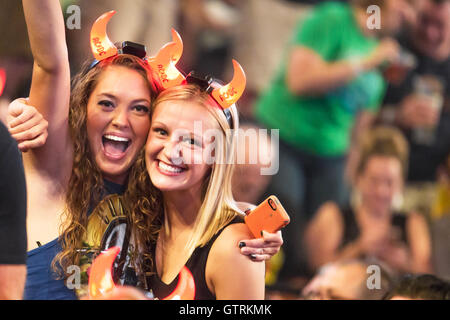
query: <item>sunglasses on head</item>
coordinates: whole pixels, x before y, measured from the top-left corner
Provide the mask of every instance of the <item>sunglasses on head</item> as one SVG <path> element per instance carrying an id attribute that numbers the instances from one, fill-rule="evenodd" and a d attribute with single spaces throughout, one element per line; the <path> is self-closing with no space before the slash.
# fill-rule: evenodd
<path id="1" fill-rule="evenodd" d="M 223 82 L 219 80 L 208 75 L 204 76 L 197 75 L 195 71 L 191 71 L 186 77 L 186 84 L 192 84 L 197 85 L 201 90 L 207 93 L 215 100 L 216 100 L 212 93 L 214 89 L 218 86 L 223 86 Z M 233 121 L 231 112 L 229 108 L 225 108 L 221 107 L 224 114 L 231 129 L 233 129 Z"/>

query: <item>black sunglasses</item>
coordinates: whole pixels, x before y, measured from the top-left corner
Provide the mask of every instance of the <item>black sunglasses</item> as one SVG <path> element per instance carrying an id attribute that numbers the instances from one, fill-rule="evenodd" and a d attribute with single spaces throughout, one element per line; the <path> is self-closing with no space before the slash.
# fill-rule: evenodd
<path id="1" fill-rule="evenodd" d="M 137 57 L 144 60 L 146 56 L 146 49 L 145 45 L 140 44 L 129 41 L 122 41 L 124 42 L 116 43 L 115 46 L 116 46 L 118 50 L 118 54 L 129 54 Z M 94 59 L 89 68 L 90 69 L 91 69 L 97 65 L 100 61 L 95 59 Z"/>
<path id="2" fill-rule="evenodd" d="M 198 75 L 193 71 L 191 71 L 186 77 L 186 82 L 189 84 L 194 84 L 198 86 L 201 90 L 209 94 L 214 90 L 213 83 L 218 83 L 216 84 L 222 85 L 222 81 L 219 80 L 212 77 L 208 75 L 206 76 L 202 76 Z M 227 108 L 222 110 L 231 129 L 233 129 L 233 122 L 232 115 L 229 109 Z"/>

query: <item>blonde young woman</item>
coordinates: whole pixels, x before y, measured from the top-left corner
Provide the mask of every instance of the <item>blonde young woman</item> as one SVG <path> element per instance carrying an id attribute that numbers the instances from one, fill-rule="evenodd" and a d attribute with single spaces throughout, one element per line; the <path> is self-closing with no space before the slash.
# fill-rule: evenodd
<path id="1" fill-rule="evenodd" d="M 71 87 L 63 18 L 59 3 L 55 0 L 38 1 L 22 0 L 33 56 L 35 60 L 28 104 L 35 106 L 48 122 L 48 137 L 45 145 L 31 150 L 23 156 L 28 192 L 28 215 L 27 219 L 28 245 L 28 272 L 25 291 L 25 299 L 76 299 L 75 292 L 67 287 L 64 278 L 72 267 L 91 259 L 95 253 L 112 245 L 119 245 L 122 249 L 119 260 L 118 275 L 127 284 L 138 285 L 137 280 L 124 277 L 130 274 L 128 257 L 132 256 L 135 263 L 141 265 L 148 260 L 146 251 L 141 255 L 136 248 L 145 248 L 147 243 L 151 241 L 159 228 L 155 220 L 158 208 L 153 188 L 147 189 L 146 176 L 142 148 L 146 141 L 150 125 L 149 108 L 159 90 L 152 70 L 142 58 L 134 55 L 118 53 L 93 65 L 90 60 L 75 78 Z M 251 246 L 262 247 L 262 242 L 248 241 L 247 254 L 257 253 Z M 271 235 L 276 238 L 273 243 L 276 249 L 280 247 L 281 235 Z M 270 253 L 256 258 L 266 260 Z"/>
<path id="2" fill-rule="evenodd" d="M 149 279 L 149 285 L 157 297 L 164 298 L 177 283 L 176 276 L 184 265 L 190 270 L 194 278 L 196 287 L 196 299 L 264 299 L 264 264 L 260 262 L 253 262 L 241 255 L 234 245 L 240 239 L 250 237 L 249 229 L 243 223 L 242 215 L 232 197 L 231 182 L 235 152 L 235 136 L 232 130 L 238 128 L 238 116 L 234 105 L 230 107 L 228 119 L 221 107 L 209 94 L 196 85 L 188 84 L 168 89 L 160 94 L 152 107 L 152 122 L 146 148 L 146 162 L 147 170 L 153 185 L 161 191 L 161 196 L 157 198 L 164 205 L 160 216 L 163 223 L 153 250 L 155 266 L 154 273 Z"/>
<path id="3" fill-rule="evenodd" d="M 231 299 L 264 299 L 264 264 L 246 259 L 233 244 L 241 238 L 250 237 L 249 230 L 243 222 L 243 216 L 232 196 L 231 182 L 236 154 L 236 138 L 234 129 L 238 129 L 238 117 L 235 105 L 225 108 L 196 80 L 188 76 L 186 84 L 175 86 L 162 92 L 152 106 L 152 122 L 146 147 L 145 157 L 148 174 L 154 186 L 159 189 L 160 193 L 155 200 L 160 206 L 158 219 L 162 224 L 156 240 L 151 246 L 153 264 L 146 282 L 156 298 L 166 298 L 178 285 L 180 270 L 188 268 L 195 284 L 195 300 Z M 118 287 L 103 297 L 107 299 L 144 299 L 145 297 L 133 288 L 125 287 Z"/>

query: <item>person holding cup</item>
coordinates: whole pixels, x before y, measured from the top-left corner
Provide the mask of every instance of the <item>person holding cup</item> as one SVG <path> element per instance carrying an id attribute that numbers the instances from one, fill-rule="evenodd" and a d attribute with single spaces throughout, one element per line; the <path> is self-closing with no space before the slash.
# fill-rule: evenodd
<path id="1" fill-rule="evenodd" d="M 382 122 L 386 124 L 393 124 L 401 129 L 407 138 L 410 150 L 410 155 L 409 159 L 410 169 L 407 177 L 405 195 L 405 210 L 417 210 L 430 215 L 431 206 L 436 196 L 436 182 L 438 167 L 443 162 L 450 147 L 450 0 L 424 0 L 418 11 L 417 22 L 408 29 L 398 40 L 403 49 L 412 53 L 416 59 L 416 66 L 408 71 L 402 82 L 389 84 L 380 117 Z"/>

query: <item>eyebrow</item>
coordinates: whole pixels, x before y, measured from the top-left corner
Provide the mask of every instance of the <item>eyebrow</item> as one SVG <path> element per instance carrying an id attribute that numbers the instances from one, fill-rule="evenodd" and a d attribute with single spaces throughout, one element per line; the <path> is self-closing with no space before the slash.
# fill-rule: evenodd
<path id="1" fill-rule="evenodd" d="M 200 139 L 203 143 L 203 136 L 197 135 L 190 131 L 186 129 L 182 129 L 182 130 L 186 130 L 186 132 L 192 139 L 192 137 Z M 152 121 L 151 127 L 159 126 L 161 127 L 165 127 L 163 128 L 168 129 L 168 126 L 165 124 L 161 122 L 157 121 Z M 180 128 L 177 128 L 174 130 L 178 129 Z"/>
<path id="2" fill-rule="evenodd" d="M 97 97 L 104 96 L 116 101 L 116 100 L 120 100 L 116 96 L 110 93 L 105 92 L 103 93 L 99 93 L 97 96 Z M 130 102 L 132 103 L 145 102 L 149 104 L 150 104 L 150 101 L 147 99 L 142 98 L 140 99 L 135 99 Z"/>

